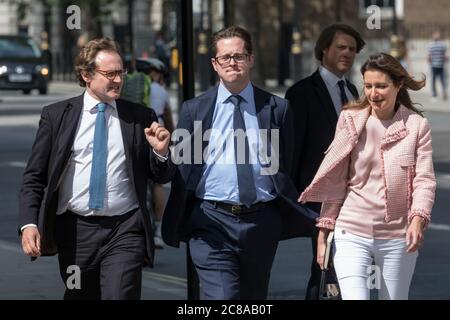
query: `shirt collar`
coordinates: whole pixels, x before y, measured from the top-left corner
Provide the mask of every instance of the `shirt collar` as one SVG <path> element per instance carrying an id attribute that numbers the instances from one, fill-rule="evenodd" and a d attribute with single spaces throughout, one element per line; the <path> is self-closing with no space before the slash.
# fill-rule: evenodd
<path id="1" fill-rule="evenodd" d="M 217 98 L 217 102 L 222 103 L 224 103 L 229 97 L 233 95 L 221 82 L 219 85 Z M 245 88 L 240 92 L 237 94 L 242 97 L 244 101 L 248 103 L 253 97 L 253 87 L 250 81 Z"/>
<path id="2" fill-rule="evenodd" d="M 329 87 L 333 87 L 337 85 L 338 81 L 343 80 L 344 80 L 346 84 L 345 76 L 340 78 L 338 77 L 333 73 L 321 65 L 319 68 L 319 71 L 321 76 L 325 82 Z"/>
<path id="3" fill-rule="evenodd" d="M 100 103 L 100 101 L 96 99 L 89 94 L 87 90 L 84 93 L 83 106 L 84 111 L 90 111 L 97 106 L 98 103 Z M 111 102 L 113 103 L 108 103 L 108 105 L 113 106 L 111 107 L 116 108 L 116 101 Z"/>

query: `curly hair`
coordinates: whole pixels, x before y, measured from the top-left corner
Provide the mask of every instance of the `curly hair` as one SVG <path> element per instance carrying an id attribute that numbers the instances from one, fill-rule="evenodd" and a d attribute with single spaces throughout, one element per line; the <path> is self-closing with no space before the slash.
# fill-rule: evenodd
<path id="1" fill-rule="evenodd" d="M 97 55 L 100 51 L 105 51 L 114 52 L 120 55 L 120 47 L 116 42 L 109 38 L 98 38 L 90 41 L 84 46 L 80 50 L 74 60 L 74 64 L 75 72 L 79 82 L 80 86 L 86 87 L 86 83 L 81 75 L 86 74 L 93 75 L 96 68 L 95 60 Z"/>
<path id="2" fill-rule="evenodd" d="M 349 25 L 344 24 L 340 23 L 335 23 L 324 28 L 321 32 L 315 46 L 314 50 L 315 56 L 318 61 L 322 61 L 323 57 L 323 51 L 331 46 L 335 35 L 339 32 L 346 34 L 354 38 L 356 43 L 356 53 L 358 53 L 365 47 L 365 42 L 362 38 L 359 32 L 357 32 L 354 28 Z"/>

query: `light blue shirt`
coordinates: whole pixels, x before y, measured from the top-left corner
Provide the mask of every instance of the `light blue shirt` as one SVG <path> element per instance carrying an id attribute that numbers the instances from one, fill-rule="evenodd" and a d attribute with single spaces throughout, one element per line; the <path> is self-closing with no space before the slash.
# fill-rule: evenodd
<path id="1" fill-rule="evenodd" d="M 321 76 L 325 83 L 332 100 L 334 106 L 337 114 L 339 116 L 342 107 L 342 103 L 340 95 L 340 89 L 337 81 L 344 80 L 347 84 L 345 77 L 340 78 L 338 77 L 323 66 L 319 66 L 319 72 Z M 345 91 L 348 101 L 355 99 L 348 89 L 346 84 Z"/>
<path id="2" fill-rule="evenodd" d="M 202 176 L 196 190 L 196 197 L 203 199 L 224 202 L 232 204 L 240 204 L 234 146 L 233 117 L 234 105 L 227 100 L 232 94 L 221 83 L 218 88 L 217 98 L 212 123 L 211 133 L 207 150 L 203 155 L 204 159 L 204 164 Z M 259 143 L 260 137 L 258 133 L 259 127 L 256 112 L 253 87 L 250 82 L 239 94 L 243 99 L 240 104 L 241 111 L 243 115 L 248 138 L 250 153 L 250 162 L 253 168 L 253 176 L 257 194 L 256 202 L 265 202 L 276 198 L 276 192 L 270 175 L 261 175 L 261 164 L 259 160 L 258 153 Z"/>

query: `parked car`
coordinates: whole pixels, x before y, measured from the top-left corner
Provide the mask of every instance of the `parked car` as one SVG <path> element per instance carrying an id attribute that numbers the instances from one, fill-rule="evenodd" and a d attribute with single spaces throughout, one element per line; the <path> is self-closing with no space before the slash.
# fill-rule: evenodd
<path id="1" fill-rule="evenodd" d="M 0 35 L 0 89 L 17 90 L 22 90 L 24 94 L 29 94 L 32 89 L 37 89 L 40 94 L 47 94 L 49 78 L 49 67 L 46 62 L 40 49 L 35 41 L 29 37 L 25 36 Z"/>

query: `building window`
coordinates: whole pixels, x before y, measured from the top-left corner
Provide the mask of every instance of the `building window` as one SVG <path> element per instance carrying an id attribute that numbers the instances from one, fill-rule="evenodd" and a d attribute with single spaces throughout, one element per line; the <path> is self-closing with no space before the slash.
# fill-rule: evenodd
<path id="1" fill-rule="evenodd" d="M 394 1 L 395 1 L 396 11 L 397 18 L 403 18 L 404 6 L 404 0 L 360 0 L 359 3 L 359 8 L 360 18 L 367 18 L 367 8 L 373 5 L 378 6 L 381 10 L 381 17 L 384 19 L 392 19 L 393 15 L 392 10 L 394 6 Z"/>
<path id="2" fill-rule="evenodd" d="M 392 8 L 394 5 L 394 1 L 396 0 L 364 0 L 364 4 L 365 8 L 366 8 L 372 5 L 376 5 L 381 8 Z"/>

